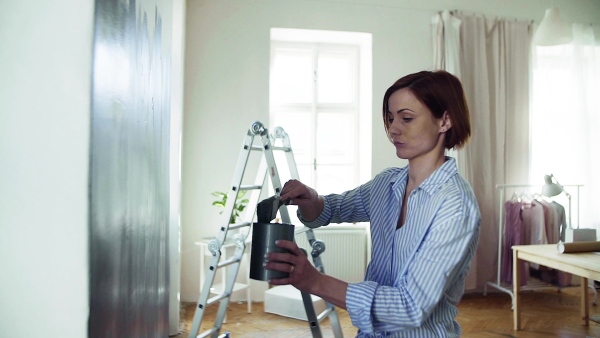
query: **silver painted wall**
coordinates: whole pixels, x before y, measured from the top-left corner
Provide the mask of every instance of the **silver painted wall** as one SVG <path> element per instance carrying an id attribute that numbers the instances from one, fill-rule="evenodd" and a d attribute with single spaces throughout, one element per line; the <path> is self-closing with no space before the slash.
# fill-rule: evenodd
<path id="1" fill-rule="evenodd" d="M 163 34 L 163 27 L 170 25 L 170 12 L 163 16 L 153 0 L 145 0 L 97 0 L 95 11 L 94 54 L 92 81 L 91 153 L 90 166 L 90 302 L 89 337 L 168 337 L 169 258 L 168 254 L 169 192 L 170 48 L 170 34 Z"/>

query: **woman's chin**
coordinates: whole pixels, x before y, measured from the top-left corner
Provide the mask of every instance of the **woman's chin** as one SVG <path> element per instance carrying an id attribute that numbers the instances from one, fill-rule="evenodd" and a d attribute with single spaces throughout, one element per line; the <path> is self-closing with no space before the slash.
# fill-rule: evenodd
<path id="1" fill-rule="evenodd" d="M 408 159 L 408 157 L 405 152 L 398 150 L 396 152 L 397 157 L 401 159 L 406 159 L 404 160 Z"/>

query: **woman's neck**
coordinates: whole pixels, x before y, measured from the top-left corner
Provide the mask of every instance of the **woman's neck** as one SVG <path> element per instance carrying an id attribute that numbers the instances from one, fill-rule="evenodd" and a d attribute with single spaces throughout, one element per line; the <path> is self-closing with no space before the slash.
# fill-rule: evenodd
<path id="1" fill-rule="evenodd" d="M 441 153 L 430 156 L 422 157 L 409 160 L 408 180 L 407 187 L 410 191 L 417 187 L 425 180 L 436 170 L 442 166 L 446 159 L 443 151 Z"/>

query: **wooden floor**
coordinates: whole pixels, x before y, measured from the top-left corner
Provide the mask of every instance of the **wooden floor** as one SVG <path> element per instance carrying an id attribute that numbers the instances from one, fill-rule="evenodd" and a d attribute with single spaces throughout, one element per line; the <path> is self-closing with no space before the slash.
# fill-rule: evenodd
<path id="1" fill-rule="evenodd" d="M 553 289 L 522 292 L 522 330 L 517 332 L 513 331 L 513 313 L 511 309 L 511 297 L 504 293 L 491 293 L 484 297 L 481 293 L 465 295 L 459 305 L 459 313 L 457 319 L 463 330 L 463 337 L 600 337 L 600 324 L 591 321 L 589 327 L 584 326 L 580 314 L 580 302 L 579 287 L 569 287 L 561 290 Z M 313 337 L 306 322 L 263 312 L 263 303 L 253 303 L 252 313 L 248 315 L 246 304 L 233 303 L 229 305 L 227 322 L 221 327 L 221 333 L 230 332 L 230 338 L 264 337 L 293 338 Z M 185 302 L 182 306 L 182 320 L 180 337 L 188 337 L 195 309 L 195 304 Z M 354 337 L 356 332 L 345 310 L 337 309 L 344 337 Z M 210 328 L 214 324 L 216 304 L 207 309 L 201 327 L 201 332 Z M 320 325 L 323 338 L 334 337 L 329 320 L 325 319 Z M 600 319 L 600 306 L 590 305 L 590 315 Z"/>

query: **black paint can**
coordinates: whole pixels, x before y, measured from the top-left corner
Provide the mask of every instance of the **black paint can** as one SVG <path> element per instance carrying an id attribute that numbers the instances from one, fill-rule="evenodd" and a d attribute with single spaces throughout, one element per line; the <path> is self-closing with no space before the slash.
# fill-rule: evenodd
<path id="1" fill-rule="evenodd" d="M 295 226 L 293 224 L 279 223 L 263 223 L 257 222 L 253 223 L 252 238 L 252 244 L 250 266 L 250 278 L 255 280 L 266 281 L 270 279 L 287 278 L 289 273 L 278 271 L 265 269 L 263 265 L 265 262 L 265 254 L 275 252 L 285 253 L 290 251 L 279 247 L 274 243 L 278 240 L 283 240 L 294 241 Z"/>

